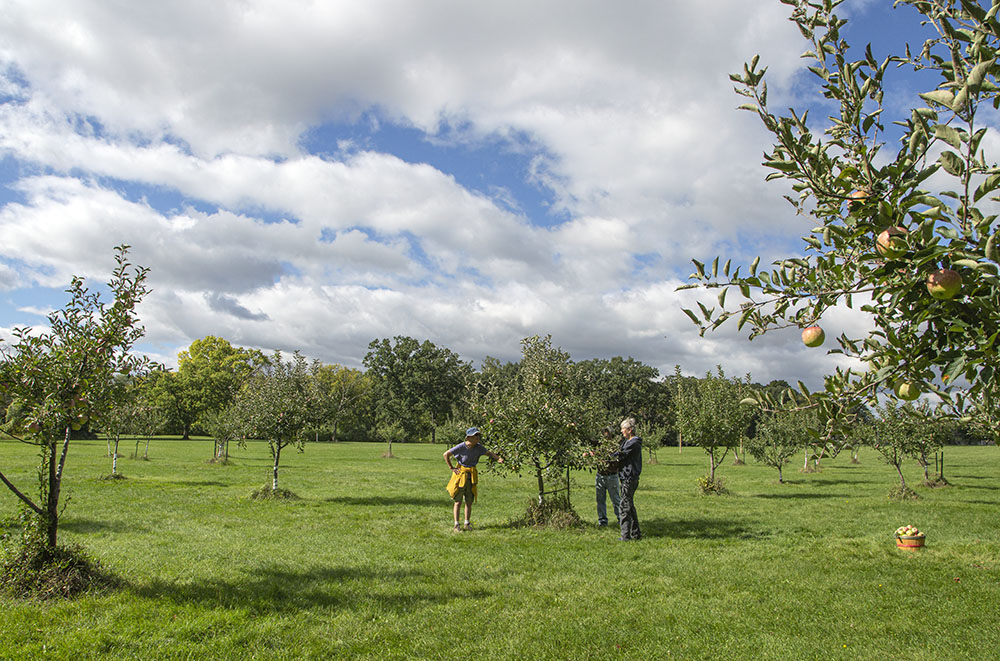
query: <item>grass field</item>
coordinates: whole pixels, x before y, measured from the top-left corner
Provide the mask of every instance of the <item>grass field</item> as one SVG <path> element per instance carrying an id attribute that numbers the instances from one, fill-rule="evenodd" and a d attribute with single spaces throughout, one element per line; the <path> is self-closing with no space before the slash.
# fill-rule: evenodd
<path id="1" fill-rule="evenodd" d="M 870 451 L 854 466 L 844 458 L 828 461 L 822 473 L 806 475 L 787 469 L 788 484 L 779 485 L 774 470 L 758 465 L 722 467 L 731 496 L 697 496 L 695 480 L 706 471 L 706 456 L 698 449 L 660 449 L 658 465 L 645 465 L 636 501 L 645 540 L 620 544 L 614 530 L 596 528 L 591 473 L 574 474 L 573 504 L 589 524 L 581 530 L 510 529 L 505 523 L 523 512 L 533 493 L 530 479 L 484 474 L 472 532 L 452 534 L 442 445 L 394 445 L 395 459 L 380 459 L 384 446 L 365 444 L 310 444 L 304 453 L 283 455 L 282 485 L 302 497 L 292 502 L 253 502 L 246 496 L 266 481 L 270 458 L 263 443 L 236 451 L 229 465 L 208 464 L 211 441 L 154 440 L 148 461 L 118 460 L 127 481 L 102 481 L 111 468 L 103 441 L 75 443 L 69 456 L 66 485 L 70 499 L 62 521 L 60 541 L 80 544 L 124 581 L 121 591 L 53 602 L 23 602 L 0 597 L 0 658 L 233 659 L 365 658 L 680 659 L 994 659 L 1000 646 L 997 605 L 1000 600 L 1000 447 L 948 448 L 946 474 L 954 487 L 933 490 L 917 487 L 922 499 L 908 504 L 886 500 L 895 474 Z M 0 440 L 0 467 L 20 484 L 31 485 L 35 461 L 31 447 Z M 927 548 L 915 553 L 897 550 L 891 533 L 908 522 L 928 532 Z M 0 497 L 0 517 L 16 514 L 16 499 L 5 490 Z M 919 469 L 911 464 L 906 474 L 917 485 Z"/>

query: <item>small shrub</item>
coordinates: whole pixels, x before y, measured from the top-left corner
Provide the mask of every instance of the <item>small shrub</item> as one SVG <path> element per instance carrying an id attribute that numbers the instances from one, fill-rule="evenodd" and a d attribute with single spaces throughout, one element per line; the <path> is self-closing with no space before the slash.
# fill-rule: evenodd
<path id="1" fill-rule="evenodd" d="M 701 494 L 706 495 L 726 495 L 730 493 L 728 489 L 724 486 L 724 482 L 722 478 L 712 478 L 707 475 L 702 477 L 698 478 L 697 482 Z"/>
<path id="2" fill-rule="evenodd" d="M 276 489 L 272 489 L 271 485 L 265 485 L 250 494 L 250 500 L 283 500 L 287 501 L 300 499 L 295 493 L 289 490 L 280 488 Z"/>
<path id="3" fill-rule="evenodd" d="M 905 487 L 901 485 L 897 485 L 890 490 L 888 494 L 888 499 L 894 501 L 906 501 L 917 500 L 920 498 L 918 494 L 908 487 Z"/>
<path id="4" fill-rule="evenodd" d="M 923 484 L 925 487 L 932 488 L 951 487 L 950 483 L 942 476 L 939 476 L 933 479 L 924 481 Z"/>
<path id="5" fill-rule="evenodd" d="M 510 525 L 515 528 L 526 527 L 543 527 L 559 529 L 573 528 L 582 526 L 582 520 L 566 497 L 549 499 L 539 503 L 535 500 L 531 501 L 523 515 L 519 518 L 511 521 Z"/>

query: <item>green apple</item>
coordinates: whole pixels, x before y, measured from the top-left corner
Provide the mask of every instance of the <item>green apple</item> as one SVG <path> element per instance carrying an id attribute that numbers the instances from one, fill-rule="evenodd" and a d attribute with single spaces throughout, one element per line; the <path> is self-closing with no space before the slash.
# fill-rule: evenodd
<path id="1" fill-rule="evenodd" d="M 942 268 L 929 274 L 926 283 L 928 291 L 933 298 L 944 300 L 952 298 L 958 294 L 962 285 L 962 279 L 959 273 L 951 269 Z"/>
<path id="2" fill-rule="evenodd" d="M 921 393 L 919 387 L 915 384 L 900 378 L 894 385 L 894 392 L 897 398 L 906 401 L 912 401 L 918 398 Z"/>

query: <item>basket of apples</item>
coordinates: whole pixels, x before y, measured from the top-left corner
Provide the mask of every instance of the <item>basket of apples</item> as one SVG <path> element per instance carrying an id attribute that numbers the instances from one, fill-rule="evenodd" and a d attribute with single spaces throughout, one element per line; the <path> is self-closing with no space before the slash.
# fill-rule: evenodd
<path id="1" fill-rule="evenodd" d="M 895 531 L 895 535 L 898 548 L 910 550 L 916 550 L 924 547 L 925 538 L 925 534 L 912 525 L 906 525 L 899 528 Z"/>

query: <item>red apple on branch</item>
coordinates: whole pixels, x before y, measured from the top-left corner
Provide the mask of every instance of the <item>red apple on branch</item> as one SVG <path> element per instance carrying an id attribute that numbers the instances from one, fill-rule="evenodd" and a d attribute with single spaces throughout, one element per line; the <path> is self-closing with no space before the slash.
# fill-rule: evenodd
<path id="1" fill-rule="evenodd" d="M 879 254 L 888 259 L 896 259 L 902 256 L 906 252 L 907 248 L 906 240 L 907 230 L 900 226 L 895 226 L 882 231 L 878 236 L 876 240 L 876 249 Z"/>
<path id="2" fill-rule="evenodd" d="M 820 326 L 815 325 L 803 329 L 801 335 L 803 343 L 808 347 L 817 347 L 823 344 L 825 337 L 825 332 Z"/>

